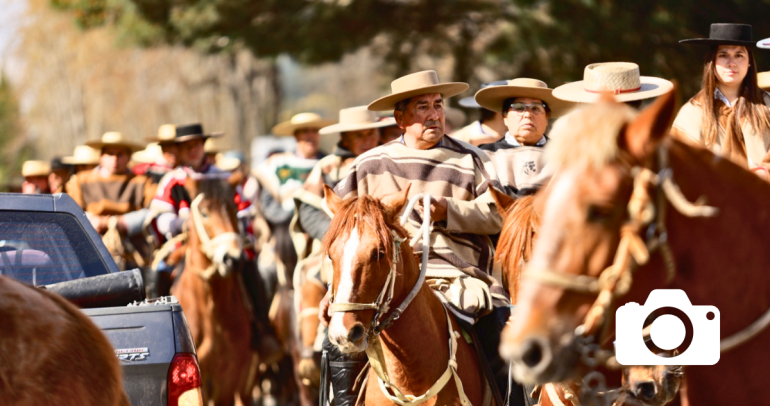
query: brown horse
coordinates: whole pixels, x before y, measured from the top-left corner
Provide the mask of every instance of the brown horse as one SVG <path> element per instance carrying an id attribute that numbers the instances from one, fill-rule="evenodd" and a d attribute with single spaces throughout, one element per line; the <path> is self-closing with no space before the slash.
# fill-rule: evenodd
<path id="1" fill-rule="evenodd" d="M 366 351 L 370 361 L 365 393 L 365 405 L 390 405 L 394 396 L 402 400 L 423 396 L 426 405 L 460 405 L 463 399 L 474 405 L 482 405 L 486 386 L 475 351 L 460 335 L 460 328 L 427 284 L 417 285 L 420 278 L 420 266 L 407 242 L 402 244 L 407 236 L 406 230 L 399 224 L 398 215 L 405 206 L 409 190 L 409 186 L 402 191 L 379 200 L 366 195 L 342 201 L 330 188 L 325 188 L 325 198 L 328 206 L 335 215 L 324 240 L 324 250 L 331 258 L 334 271 L 331 306 L 334 311 L 329 328 L 329 338 L 343 353 L 358 353 Z M 408 297 L 414 297 L 399 317 L 391 317 L 396 306 L 402 307 Z M 442 378 L 443 385 L 434 385 Z M 450 351 L 455 360 L 450 363 Z"/>
<path id="2" fill-rule="evenodd" d="M 182 306 L 195 342 L 203 381 L 204 404 L 210 400 L 217 405 L 230 405 L 236 397 L 244 404 L 249 404 L 256 373 L 256 355 L 251 348 L 251 308 L 239 274 L 232 269 L 237 266 L 243 248 L 238 229 L 232 189 L 221 180 L 201 180 L 195 185 L 198 193 L 191 207 L 191 215 L 188 223 L 189 235 L 184 270 L 172 290 Z"/>
<path id="3" fill-rule="evenodd" d="M 522 270 L 531 258 L 534 244 L 541 224 L 539 211 L 543 208 L 535 203 L 537 194 L 525 196 L 515 199 L 492 188 L 491 193 L 503 218 L 503 226 L 496 252 L 496 261 L 501 264 L 503 272 L 503 283 L 512 299 L 512 304 L 516 303 L 517 292 Z M 634 366 L 623 369 L 621 396 L 613 405 L 644 406 L 661 406 L 670 403 L 678 391 L 681 378 L 681 367 L 661 366 Z M 577 400 L 580 395 L 580 384 L 573 380 L 562 383 L 549 383 L 541 386 L 539 397 L 542 406 L 573 406 L 579 404 Z M 620 374 L 616 371 L 604 371 L 607 383 L 616 382 Z"/>
<path id="4" fill-rule="evenodd" d="M 703 148 L 691 146 L 667 136 L 675 108 L 674 92 L 662 96 L 639 115 L 626 106 L 609 102 L 591 106 L 555 126 L 553 133 L 558 142 L 546 153 L 559 170 L 544 193 L 541 234 L 523 282 L 509 333 L 504 337 L 518 379 L 528 382 L 560 381 L 577 374 L 579 353 L 587 341 L 604 342 L 607 331 L 614 331 L 614 310 L 621 304 L 610 300 L 623 295 L 622 301 L 645 302 L 650 291 L 664 287 L 684 290 L 694 305 L 713 305 L 720 309 L 722 338 L 721 358 L 716 366 L 686 366 L 682 402 L 691 405 L 732 404 L 754 404 L 765 387 L 764 378 L 770 370 L 770 354 L 765 347 L 770 337 L 769 329 L 759 328 L 754 336 L 746 334 L 746 328 L 764 315 L 770 305 L 770 252 L 765 246 L 770 237 L 770 186 L 753 174 Z M 692 202 L 706 200 L 711 207 Z M 729 373 L 741 369 L 741 375 Z"/>
<path id="5" fill-rule="evenodd" d="M 48 404 L 55 405 L 90 405 L 128 406 L 129 402 L 123 390 L 120 366 L 112 346 L 98 327 L 73 305 L 55 294 L 0 276 L 0 318 L 2 324 L 0 336 L 0 404 L 19 406 Z"/>

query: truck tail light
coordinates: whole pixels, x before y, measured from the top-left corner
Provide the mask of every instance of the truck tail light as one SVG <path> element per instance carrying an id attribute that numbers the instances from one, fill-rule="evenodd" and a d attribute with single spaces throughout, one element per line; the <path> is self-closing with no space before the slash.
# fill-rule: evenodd
<path id="1" fill-rule="evenodd" d="M 203 406 L 201 389 L 202 383 L 199 366 L 195 355 L 190 353 L 177 353 L 173 359 L 168 374 L 168 406 Z"/>

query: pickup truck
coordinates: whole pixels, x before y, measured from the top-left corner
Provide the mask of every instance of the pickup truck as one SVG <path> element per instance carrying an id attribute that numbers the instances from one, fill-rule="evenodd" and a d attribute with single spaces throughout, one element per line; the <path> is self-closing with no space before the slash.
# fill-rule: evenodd
<path id="1" fill-rule="evenodd" d="M 66 194 L 30 195 L 0 193 L 0 274 L 30 284 L 56 292 L 72 301 L 101 328 L 112 344 L 123 369 L 124 390 L 133 406 L 152 406 L 203 405 L 200 394 L 201 380 L 195 348 L 181 307 L 173 296 L 152 300 L 145 300 L 141 274 L 138 270 L 120 272 L 99 236 L 86 218 L 82 209 Z"/>

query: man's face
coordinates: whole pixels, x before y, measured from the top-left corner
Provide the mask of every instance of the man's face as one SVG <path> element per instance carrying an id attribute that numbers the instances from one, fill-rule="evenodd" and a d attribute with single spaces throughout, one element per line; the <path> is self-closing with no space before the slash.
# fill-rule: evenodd
<path id="1" fill-rule="evenodd" d="M 161 146 L 163 157 L 168 164 L 172 167 L 177 167 L 179 159 L 178 158 L 178 150 L 177 145 L 173 144 L 163 144 Z"/>
<path id="2" fill-rule="evenodd" d="M 69 171 L 62 169 L 58 169 L 51 172 L 48 177 L 48 183 L 51 190 L 58 190 L 68 179 Z"/>
<path id="3" fill-rule="evenodd" d="M 179 152 L 178 157 L 182 165 L 194 167 L 198 167 L 203 164 L 204 155 L 204 147 L 205 139 L 195 139 L 187 141 L 178 144 L 178 150 Z"/>
<path id="4" fill-rule="evenodd" d="M 342 145 L 356 156 L 358 156 L 371 149 L 377 146 L 379 141 L 379 133 L 377 129 L 368 129 L 365 130 L 345 132 L 341 134 Z"/>
<path id="5" fill-rule="evenodd" d="M 107 146 L 102 149 L 102 154 L 100 158 L 100 165 L 102 169 L 113 175 L 118 174 L 122 174 L 126 172 L 128 167 L 128 163 L 130 159 L 130 149 L 128 148 L 116 146 Z"/>
<path id="6" fill-rule="evenodd" d="M 36 193 L 49 193 L 49 189 L 48 176 L 29 176 L 25 177 L 25 181 L 23 185 L 23 193 L 31 194 Z"/>
<path id="7" fill-rule="evenodd" d="M 385 127 L 380 129 L 380 133 L 379 142 L 380 144 L 384 144 L 396 139 L 400 137 L 402 133 L 401 128 L 396 125 Z"/>
<path id="8" fill-rule="evenodd" d="M 428 94 L 411 98 L 404 112 L 398 111 L 394 111 L 394 115 L 399 127 L 403 130 L 405 135 L 411 137 L 419 144 L 430 146 L 436 145 L 440 141 L 444 135 L 445 121 L 445 115 L 443 102 L 443 98 L 441 94 Z"/>
<path id="9" fill-rule="evenodd" d="M 313 158 L 318 154 L 320 142 L 319 128 L 302 128 L 297 130 L 296 130 L 294 134 L 297 141 L 297 150 L 300 155 L 306 158 Z"/>
<path id="10" fill-rule="evenodd" d="M 545 132 L 548 122 L 548 117 L 542 105 L 542 100 L 531 98 L 516 98 L 513 105 L 503 119 L 507 127 L 510 134 L 520 143 L 527 146 L 534 146 L 541 139 Z M 521 107 L 522 104 L 527 105 L 523 111 L 517 111 L 515 107 Z"/>

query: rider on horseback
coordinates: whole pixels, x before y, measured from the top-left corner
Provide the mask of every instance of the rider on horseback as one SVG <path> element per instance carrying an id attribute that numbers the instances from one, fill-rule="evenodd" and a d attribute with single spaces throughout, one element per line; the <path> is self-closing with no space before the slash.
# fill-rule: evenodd
<path id="1" fill-rule="evenodd" d="M 192 177 L 225 179 L 229 175 L 207 161 L 204 152 L 204 141 L 209 138 L 220 134 L 205 134 L 200 123 L 175 127 L 175 141 L 178 147 L 181 166 L 164 176 L 159 185 L 150 207 L 152 212 L 157 214 L 152 224 L 158 234 L 168 239 L 182 233 L 186 221 L 190 215 L 191 196 L 185 187 L 187 179 Z M 268 307 L 261 279 L 258 274 L 255 260 L 255 253 L 249 247 L 244 253 L 243 279 L 254 310 L 254 319 L 252 325 L 252 346 L 257 352 L 261 363 L 270 364 L 282 358 L 282 350 L 275 338 L 268 316 Z M 160 269 L 155 274 L 167 273 Z M 241 200 L 236 194 L 236 204 Z M 239 205 L 239 211 L 246 209 Z"/>
<path id="2" fill-rule="evenodd" d="M 294 275 L 294 285 L 300 292 L 300 336 L 302 344 L 299 372 L 301 378 L 317 387 L 320 376 L 320 370 L 313 357 L 315 352 L 320 352 L 318 309 L 319 303 L 326 292 L 330 277 L 322 266 L 321 241 L 329 228 L 331 218 L 322 207 L 323 185 L 334 187 L 347 175 L 356 157 L 378 145 L 379 137 L 379 128 L 390 126 L 390 122 L 379 121 L 376 114 L 368 110 L 366 106 L 359 106 L 340 110 L 340 123 L 322 128 L 319 132 L 322 135 L 340 133 L 340 140 L 332 154 L 320 160 L 315 166 L 300 190 L 294 195 L 295 205 L 295 214 L 290 229 L 299 260 Z"/>
<path id="3" fill-rule="evenodd" d="M 393 94 L 379 99 L 368 106 L 371 111 L 394 109 L 394 115 L 403 132 L 402 137 L 357 157 L 348 176 L 337 185 L 335 192 L 344 198 L 368 195 L 378 198 L 400 191 L 411 183 L 410 196 L 428 192 L 433 198 L 429 209 L 432 222 L 430 260 L 427 266 L 428 283 L 441 293 L 455 317 L 472 335 L 474 330 L 479 331 L 475 338 L 483 349 L 497 379 L 489 384 L 503 391 L 507 389 L 507 368 L 497 356 L 499 334 L 509 315 L 507 294 L 493 275 L 494 248 L 488 235 L 500 232 L 501 220 L 489 191 L 489 186 L 500 187 L 495 169 L 485 153 L 469 144 L 444 136 L 444 98 L 459 94 L 469 87 L 464 83 L 439 83 L 435 71 L 425 71 L 399 78 L 392 83 Z M 365 363 L 346 356 L 333 347 L 327 339 L 323 346 L 328 353 L 336 406 L 354 403 L 357 395 L 344 386 L 351 384 Z M 419 204 L 405 226 L 414 235 L 422 222 L 425 208 Z M 328 322 L 328 293 L 321 307 L 321 317 Z M 514 404 L 522 404 L 522 391 L 518 389 L 511 394 Z M 418 246 L 415 255 L 422 253 Z"/>

